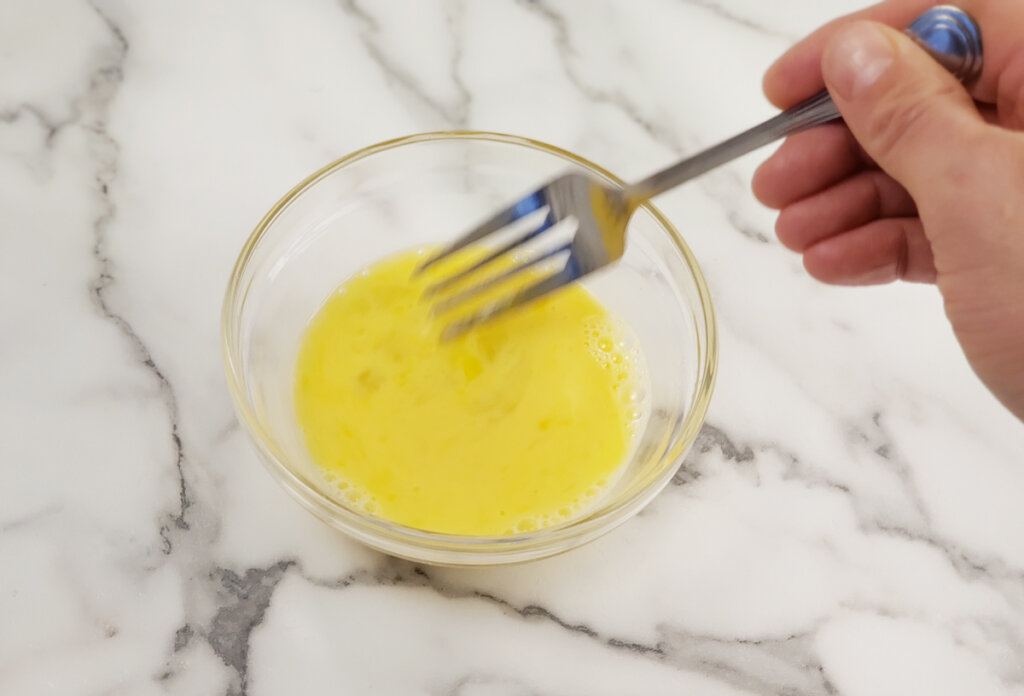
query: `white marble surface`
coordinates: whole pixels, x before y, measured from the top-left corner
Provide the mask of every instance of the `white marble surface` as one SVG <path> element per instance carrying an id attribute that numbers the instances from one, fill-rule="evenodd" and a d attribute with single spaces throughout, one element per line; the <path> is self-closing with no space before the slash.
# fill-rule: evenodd
<path id="1" fill-rule="evenodd" d="M 398 0 L 152 0 L 5 0 L 0 6 L 0 655 L 0 694 L 419 694 L 468 696 L 592 694 L 813 695 L 1024 695 L 1024 430 L 976 383 L 953 340 L 934 289 L 904 286 L 858 291 L 820 287 L 772 237 L 772 217 L 747 192 L 755 155 L 658 200 L 698 253 L 717 304 L 722 342 L 720 378 L 706 428 L 673 484 L 642 515 L 598 542 L 556 559 L 518 567 L 468 571 L 423 568 L 377 555 L 329 530 L 300 509 L 269 477 L 236 424 L 223 379 L 218 324 L 222 292 L 237 251 L 264 211 L 302 176 L 353 149 L 398 135 L 458 126 L 533 136 L 582 153 L 624 176 L 638 176 L 771 114 L 759 91 L 760 74 L 774 56 L 817 23 L 858 6 L 856 0 L 461 0 L 409 2 Z"/>

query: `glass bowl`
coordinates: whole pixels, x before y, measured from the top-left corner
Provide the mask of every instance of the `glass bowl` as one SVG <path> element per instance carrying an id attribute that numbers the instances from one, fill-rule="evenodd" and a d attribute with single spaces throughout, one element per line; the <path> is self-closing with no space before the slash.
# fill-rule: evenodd
<path id="1" fill-rule="evenodd" d="M 585 281 L 586 287 L 633 330 L 650 375 L 650 414 L 637 436 L 637 444 L 617 481 L 580 516 L 553 527 L 502 537 L 457 536 L 429 532 L 395 524 L 349 507 L 326 486 L 306 451 L 294 411 L 293 390 L 297 352 L 305 327 L 325 299 L 342 282 L 362 268 L 392 253 L 445 242 L 498 208 L 567 169 L 583 170 L 618 185 L 622 182 L 598 166 L 564 150 L 536 141 L 496 133 L 447 132 L 416 135 L 371 146 L 334 162 L 300 183 L 267 213 L 244 246 L 230 278 L 223 308 L 223 347 L 229 387 L 240 419 L 273 476 L 302 504 L 323 521 L 366 544 L 389 554 L 431 564 L 482 565 L 527 561 L 563 552 L 603 535 L 640 510 L 670 481 L 701 427 L 713 388 L 717 357 L 715 324 L 711 301 L 698 264 L 680 235 L 652 204 L 638 209 L 630 222 L 625 257 Z"/>

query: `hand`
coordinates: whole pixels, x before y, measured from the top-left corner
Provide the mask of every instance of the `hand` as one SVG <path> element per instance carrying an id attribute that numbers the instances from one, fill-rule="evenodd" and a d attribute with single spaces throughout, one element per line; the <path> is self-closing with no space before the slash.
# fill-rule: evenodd
<path id="1" fill-rule="evenodd" d="M 825 26 L 788 51 L 768 72 L 763 83 L 768 98 L 780 108 L 787 108 L 827 86 L 846 124 L 831 124 L 792 137 L 756 171 L 753 184 L 755 194 L 766 205 L 781 210 L 775 230 L 785 246 L 803 254 L 805 268 L 816 279 L 838 285 L 869 285 L 901 280 L 936 283 L 944 299 L 946 311 L 969 362 L 986 385 L 1017 416 L 1024 420 L 1024 132 L 1024 0 L 963 0 L 961 6 L 981 25 L 986 65 L 980 80 L 966 89 L 899 30 L 936 3 L 925 0 L 890 0 Z"/>

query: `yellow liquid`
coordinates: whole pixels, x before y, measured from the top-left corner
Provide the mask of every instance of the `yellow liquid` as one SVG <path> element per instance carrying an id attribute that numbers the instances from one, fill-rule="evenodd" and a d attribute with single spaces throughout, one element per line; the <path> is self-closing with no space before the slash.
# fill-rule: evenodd
<path id="1" fill-rule="evenodd" d="M 410 279 L 423 256 L 412 251 L 380 262 L 347 281 L 325 302 L 306 330 L 299 352 L 295 398 L 297 416 L 311 456 L 340 497 L 351 505 L 396 523 L 436 532 L 472 535 L 503 535 L 535 529 L 571 518 L 608 484 L 627 458 L 638 413 L 630 398 L 643 371 L 637 356 L 625 349 L 620 330 L 604 308 L 584 288 L 575 286 L 484 325 L 452 341 L 439 341 L 445 318 L 433 319 L 421 294 L 431 278 Z"/>

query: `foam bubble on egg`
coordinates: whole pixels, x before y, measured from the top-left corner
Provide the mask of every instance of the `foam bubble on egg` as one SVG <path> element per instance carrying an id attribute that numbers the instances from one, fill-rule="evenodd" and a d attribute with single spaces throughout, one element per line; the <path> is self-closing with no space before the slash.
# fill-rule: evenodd
<path id="1" fill-rule="evenodd" d="M 589 353 L 605 368 L 613 372 L 617 392 L 622 402 L 631 432 L 635 435 L 639 424 L 644 420 L 648 410 L 646 382 L 648 377 L 644 373 L 644 363 L 637 340 L 621 324 L 608 317 L 590 317 L 583 324 L 583 333 Z"/>

